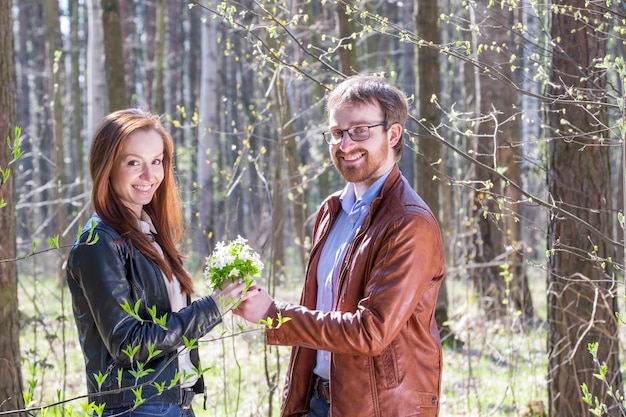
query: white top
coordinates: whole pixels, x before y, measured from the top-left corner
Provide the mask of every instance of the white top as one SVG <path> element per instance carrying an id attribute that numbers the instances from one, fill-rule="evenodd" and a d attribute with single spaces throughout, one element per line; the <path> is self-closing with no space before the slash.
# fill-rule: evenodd
<path id="1" fill-rule="evenodd" d="M 189 352 L 185 346 L 178 347 L 178 360 L 179 370 L 181 374 L 181 385 L 183 388 L 193 386 L 200 377 L 195 370 L 190 357 Z M 161 270 L 164 283 L 165 283 L 172 312 L 176 312 L 187 306 L 187 295 L 182 292 L 179 280 L 173 274 L 171 283 Z M 147 234 L 157 234 L 156 230 L 150 218 L 145 211 L 142 210 L 141 217 L 139 221 L 140 226 L 143 232 Z M 161 256 L 163 256 L 163 251 L 159 244 L 153 238 L 153 244 Z"/>

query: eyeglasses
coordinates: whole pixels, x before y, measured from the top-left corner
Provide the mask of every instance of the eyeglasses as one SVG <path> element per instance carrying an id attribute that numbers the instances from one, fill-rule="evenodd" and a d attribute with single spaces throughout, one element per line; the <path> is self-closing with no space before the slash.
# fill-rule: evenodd
<path id="1" fill-rule="evenodd" d="M 375 127 L 382 126 L 386 125 L 386 122 L 382 122 L 367 126 L 355 126 L 345 130 L 340 129 L 336 129 L 322 133 L 326 142 L 330 145 L 335 145 L 340 144 L 342 140 L 345 133 L 348 133 L 349 137 L 354 141 L 363 141 L 367 140 L 370 136 L 370 129 Z"/>

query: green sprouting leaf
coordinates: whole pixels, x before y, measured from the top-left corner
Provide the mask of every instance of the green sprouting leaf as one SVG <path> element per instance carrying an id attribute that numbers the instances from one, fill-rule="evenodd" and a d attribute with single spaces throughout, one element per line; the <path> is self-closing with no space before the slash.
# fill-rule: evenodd
<path id="1" fill-rule="evenodd" d="M 58 234 L 56 235 L 48 238 L 48 247 L 51 249 L 55 249 L 53 248 L 59 249 L 60 245 L 59 244 L 59 236 Z"/>
<path id="2" fill-rule="evenodd" d="M 158 355 L 162 352 L 162 350 L 156 349 L 154 344 L 150 344 L 148 347 L 148 356 L 147 360 L 148 362 L 152 359 Z"/>
<path id="3" fill-rule="evenodd" d="M 96 404 L 92 402 L 93 406 L 91 407 L 98 417 L 101 417 L 103 412 L 106 405 L 106 403 Z"/>
<path id="4" fill-rule="evenodd" d="M 138 312 L 140 307 L 141 302 L 141 298 L 135 302 L 135 304 L 133 308 L 131 308 L 129 303 L 128 300 L 125 300 L 124 303 L 120 304 L 121 308 L 128 314 L 137 320 L 141 322 L 145 321 L 139 316 Z"/>
<path id="5" fill-rule="evenodd" d="M 189 339 L 185 336 L 183 336 L 183 340 L 186 348 L 187 348 L 188 351 L 191 351 L 198 348 L 197 339 L 195 338 Z"/>
<path id="6" fill-rule="evenodd" d="M 170 383 L 169 387 L 170 389 L 178 385 L 178 381 L 180 380 L 182 376 L 180 372 L 181 371 L 177 371 L 171 380 Z"/>
<path id="7" fill-rule="evenodd" d="M 277 328 L 281 326 L 283 324 L 291 320 L 291 318 L 289 317 L 282 317 L 282 316 L 281 312 L 279 312 L 278 311 L 277 318 L 278 323 Z"/>
<path id="8" fill-rule="evenodd" d="M 155 371 L 151 368 L 144 368 L 146 364 L 142 363 L 138 363 L 136 369 L 127 371 L 138 380 L 141 378 L 146 376 Z"/>
<path id="9" fill-rule="evenodd" d="M 592 394 L 589 392 L 588 387 L 586 383 L 582 383 L 581 386 L 582 394 L 582 400 L 587 404 L 591 405 L 592 403 Z"/>
<path id="10" fill-rule="evenodd" d="M 131 363 L 134 361 L 134 357 L 139 350 L 140 346 L 136 346 L 134 347 L 129 344 L 126 349 L 123 349 L 122 351 L 129 359 Z"/>
<path id="11" fill-rule="evenodd" d="M 26 390 L 22 392 L 22 395 L 25 406 L 29 407 L 28 406 L 31 402 L 33 395 L 32 391 L 28 390 Z"/>
<path id="12" fill-rule="evenodd" d="M 160 317 L 155 316 L 157 312 L 156 309 L 156 305 L 152 306 L 147 309 L 153 321 L 154 322 L 160 326 L 163 330 L 167 330 L 166 324 L 167 320 L 167 313 L 166 313 Z"/>
<path id="13" fill-rule="evenodd" d="M 5 168 L 7 169 L 0 169 L 1 177 L 0 185 L 6 183 L 8 180 L 10 176 L 11 171 L 10 168 Z"/>
<path id="14" fill-rule="evenodd" d="M 134 403 L 134 407 L 137 407 L 145 402 L 145 400 L 146 399 L 142 398 L 142 386 L 137 387 L 139 388 L 133 388 L 132 391 L 134 393 L 135 397 Z"/>
<path id="15" fill-rule="evenodd" d="M 260 319 L 258 322 L 259 325 L 262 325 L 268 328 L 272 328 L 273 323 L 273 319 L 270 317 L 265 318 L 267 319 Z"/>
<path id="16" fill-rule="evenodd" d="M 108 373 L 104 374 L 103 375 L 101 370 L 96 374 L 94 373 L 93 375 L 98 385 L 98 390 L 101 390 L 103 384 L 107 378 L 109 374 Z"/>
<path id="17" fill-rule="evenodd" d="M 9 137 L 7 137 L 7 142 L 9 147 L 12 151 L 12 158 L 10 162 L 9 160 L 9 165 L 14 164 L 25 152 L 20 148 L 19 144 L 19 140 L 21 136 L 21 128 L 18 126 L 16 126 L 14 132 L 14 139 L 12 145 Z"/>
<path id="18" fill-rule="evenodd" d="M 96 222 L 92 220 L 87 238 L 86 242 L 86 244 L 91 245 L 92 245 L 98 242 L 99 238 L 97 234 L 94 235 L 96 224 Z"/>
<path id="19" fill-rule="evenodd" d="M 196 375 L 200 376 L 210 370 L 211 368 L 210 366 L 205 368 L 202 368 L 200 364 L 198 367 L 193 367 L 194 371 Z"/>

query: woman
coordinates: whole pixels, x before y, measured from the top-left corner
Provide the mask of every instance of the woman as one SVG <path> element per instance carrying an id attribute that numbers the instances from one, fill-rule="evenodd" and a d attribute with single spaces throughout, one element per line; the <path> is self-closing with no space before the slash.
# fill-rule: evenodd
<path id="1" fill-rule="evenodd" d="M 89 157 L 90 173 L 93 183 L 91 200 L 95 213 L 70 251 L 67 264 L 67 280 L 72 296 L 73 310 L 85 361 L 89 401 L 104 408 L 104 415 L 157 416 L 194 416 L 190 406 L 193 395 L 203 391 L 203 379 L 198 373 L 199 366 L 197 349 L 191 344 L 221 322 L 220 299 L 240 298 L 243 284 L 231 284 L 221 290 L 190 303 L 190 297 L 193 292 L 193 279 L 183 267 L 183 257 L 176 247 L 182 236 L 182 222 L 172 164 L 174 142 L 156 115 L 138 109 L 128 109 L 114 112 L 103 119 L 94 135 Z"/>

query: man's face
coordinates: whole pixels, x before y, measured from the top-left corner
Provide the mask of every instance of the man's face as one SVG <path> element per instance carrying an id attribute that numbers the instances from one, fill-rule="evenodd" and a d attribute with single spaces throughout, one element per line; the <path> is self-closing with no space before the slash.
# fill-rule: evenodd
<path id="1" fill-rule="evenodd" d="M 345 180 L 354 184 L 359 196 L 374 182 L 390 169 L 396 161 L 393 147 L 397 142 L 401 133 L 398 124 L 390 126 L 378 126 L 369 128 L 369 138 L 362 141 L 354 141 L 346 131 L 339 143 L 329 145 L 329 151 L 333 162 L 335 166 Z M 329 131 L 347 130 L 357 126 L 370 126 L 384 122 L 382 111 L 377 104 L 363 104 L 359 105 L 344 105 L 329 112 Z"/>

